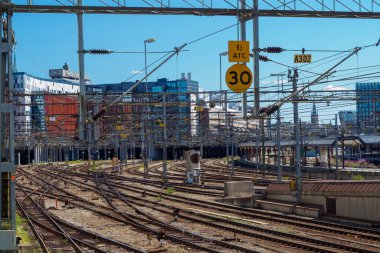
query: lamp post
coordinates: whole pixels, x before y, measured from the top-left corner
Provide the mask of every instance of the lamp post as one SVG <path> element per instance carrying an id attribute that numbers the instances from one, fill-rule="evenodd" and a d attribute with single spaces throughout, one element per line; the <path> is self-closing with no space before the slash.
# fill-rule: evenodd
<path id="1" fill-rule="evenodd" d="M 144 40 L 144 49 L 145 65 L 145 76 L 147 76 L 147 52 L 146 47 L 147 49 L 147 43 L 152 43 L 156 41 L 156 39 L 154 38 L 151 38 Z M 148 80 L 146 77 L 145 82 L 145 89 L 147 92 L 147 84 Z"/>
<path id="2" fill-rule="evenodd" d="M 222 85 L 222 59 L 221 61 L 223 55 L 224 56 L 228 55 L 228 52 L 222 52 L 219 54 L 220 60 L 220 93 L 221 95 Z"/>
<path id="3" fill-rule="evenodd" d="M 143 128 L 142 135 L 142 153 L 145 161 L 148 158 L 147 155 L 150 148 L 148 145 L 145 145 L 145 120 L 148 120 L 148 115 L 144 118 L 146 119 L 142 119 L 142 130 Z M 145 69 L 145 78 L 146 76 L 145 82 L 145 92 L 148 92 L 148 87 L 147 71 L 147 52 L 146 47 L 147 49 L 147 43 L 152 43 L 156 41 L 156 39 L 154 38 L 150 38 L 145 40 L 144 41 L 144 49 Z M 148 175 L 148 171 L 147 164 L 148 163 L 144 162 L 144 176 L 147 177 Z M 145 109 L 148 109 L 148 107 L 145 107 Z M 146 110 L 145 110 L 146 112 L 148 111 Z M 149 157 L 150 159 L 150 154 Z"/>

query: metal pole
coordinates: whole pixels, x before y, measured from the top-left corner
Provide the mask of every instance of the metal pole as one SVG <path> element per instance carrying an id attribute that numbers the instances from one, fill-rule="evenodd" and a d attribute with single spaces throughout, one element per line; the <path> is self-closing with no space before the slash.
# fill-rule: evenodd
<path id="1" fill-rule="evenodd" d="M 222 88 L 222 58 L 221 60 L 222 56 L 222 53 L 220 53 L 219 56 L 220 60 L 219 64 L 220 76 L 220 85 L 219 83 L 220 87 L 220 96 L 222 96 L 222 92 L 221 94 Z"/>
<path id="2" fill-rule="evenodd" d="M 256 171 L 260 170 L 259 169 L 259 127 L 258 129 L 256 125 L 256 151 L 255 155 L 256 163 Z"/>
<path id="3" fill-rule="evenodd" d="M 78 45 L 79 67 L 79 74 L 80 92 L 79 96 L 80 100 L 79 123 L 79 136 L 80 140 L 84 140 L 85 136 L 84 132 L 84 128 L 86 113 L 86 98 L 85 89 L 84 56 L 84 52 L 83 31 L 83 13 L 82 11 L 78 11 L 77 15 L 78 31 Z M 78 6 L 82 6 L 82 0 L 78 0 Z"/>
<path id="4" fill-rule="evenodd" d="M 247 92 L 243 92 L 242 97 L 242 108 L 243 118 L 247 118 Z M 242 41 L 246 41 L 246 23 L 243 18 L 242 20 L 241 18 L 241 27 L 240 25 L 241 33 L 241 39 Z M 244 12 L 246 8 L 246 0 L 240 0 L 240 6 L 243 11 Z M 237 17 L 240 19 L 240 16 Z M 246 63 L 243 64 L 246 65 Z"/>
<path id="5" fill-rule="evenodd" d="M 149 176 L 149 172 L 147 164 L 147 147 L 145 137 L 145 131 L 146 133 L 145 124 L 145 120 L 147 120 L 147 114 L 146 116 L 147 108 L 149 106 L 144 106 L 145 112 L 146 113 L 143 113 L 141 117 L 142 129 L 142 139 L 141 152 L 143 160 L 144 168 L 144 178 L 148 178 Z M 147 62 L 146 45 L 146 41 L 144 41 L 144 49 L 145 75 L 146 76 L 145 83 L 145 93 L 149 92 L 148 91 L 147 78 Z"/>
<path id="6" fill-rule="evenodd" d="M 280 130 L 281 122 L 280 113 L 280 109 L 278 109 L 277 112 L 277 148 L 277 159 L 278 177 L 278 181 L 281 182 L 282 176 L 281 158 L 281 139 Z"/>
<path id="7" fill-rule="evenodd" d="M 294 162 L 296 174 L 296 188 L 297 192 L 296 199 L 297 204 L 301 204 L 301 173 L 300 152 L 300 127 L 299 123 L 298 106 L 298 102 L 293 102 L 294 119 L 295 135 L 295 160 Z M 297 78 L 298 80 L 297 73 L 297 69 L 295 69 L 293 75 L 292 82 L 293 80 L 293 92 L 297 92 Z M 297 96 L 293 96 L 293 100 L 297 100 Z"/>
<path id="8" fill-rule="evenodd" d="M 15 236 L 14 232 L 16 229 L 15 215 L 16 217 L 15 196 L 15 183 L 13 179 L 15 171 L 14 133 L 14 117 L 12 101 L 13 101 L 13 80 L 12 57 L 13 42 L 12 15 L 12 10 L 2 10 L 1 15 L 3 19 L 0 23 L 0 31 L 3 31 L 0 35 L 1 40 L 0 47 L 1 52 L 0 57 L 0 108 L 1 112 L 0 117 L 0 147 L 1 157 L 0 166 L 1 184 L 6 181 L 6 185 L 1 185 L 0 190 L 1 201 L 0 202 L 0 210 L 2 210 L 2 214 L 0 216 L 0 238 L 4 237 L 3 241 L 9 249 L 9 252 L 15 252 Z M 0 4 L 12 4 L 7 1 L 0 0 Z M 6 228 L 7 223 L 11 224 L 10 228 Z M 2 192 L 4 186 L 6 193 Z M 3 236 L 7 233 L 8 237 Z M 14 230 L 12 231 L 5 231 L 3 230 Z"/>
<path id="9" fill-rule="evenodd" d="M 261 149 L 262 153 L 262 161 L 264 171 L 266 169 L 265 160 L 265 155 L 266 157 L 265 150 L 266 152 L 265 143 L 265 134 L 264 121 L 264 117 L 260 117 L 259 126 L 260 124 L 261 130 L 261 139 L 262 151 Z"/>
<path id="10" fill-rule="evenodd" d="M 336 131 L 335 138 L 335 164 L 336 162 L 335 169 L 336 169 L 335 172 L 335 179 L 338 180 L 339 178 L 339 172 L 338 165 L 339 167 L 338 150 L 338 133 L 339 135 L 338 129 L 337 118 L 337 114 L 335 114 L 335 127 Z"/>
<path id="11" fill-rule="evenodd" d="M 235 156 L 234 143 L 234 134 L 232 134 L 233 132 L 233 124 L 232 117 L 230 117 L 229 120 L 229 140 L 231 144 L 231 152 L 232 156 L 231 163 L 231 175 L 235 174 L 234 173 L 234 160 Z"/>
<path id="12" fill-rule="evenodd" d="M 145 76 L 147 76 L 147 59 L 146 46 L 147 48 L 146 44 L 147 44 L 145 40 L 144 43 L 144 52 L 145 68 Z M 147 86 L 148 78 L 146 78 L 145 81 L 145 92 L 147 92 L 148 88 L 147 90 Z"/>
<path id="13" fill-rule="evenodd" d="M 225 115 L 225 134 L 228 135 L 229 135 L 228 117 L 227 110 L 228 105 L 227 102 L 227 91 L 225 91 L 225 99 L 224 103 Z M 226 168 L 228 171 L 229 165 L 229 147 L 228 138 L 226 138 L 226 161 L 227 163 Z"/>
<path id="14" fill-rule="evenodd" d="M 258 5 L 258 0 L 254 0 L 253 7 L 254 14 L 253 21 L 253 37 L 254 47 L 253 51 L 254 55 L 254 114 L 256 117 L 259 116 L 260 105 L 259 86 L 259 30 L 259 26 Z"/>
<path id="15" fill-rule="evenodd" d="M 163 181 L 166 181 L 167 179 L 167 146 L 166 142 L 167 138 L 166 117 L 166 96 L 167 95 L 163 94 L 163 125 L 164 123 L 163 130 L 163 172 L 162 177 Z"/>
<path id="16" fill-rule="evenodd" d="M 145 111 L 143 123 L 144 127 L 144 135 L 149 121 L 149 106 L 145 106 Z M 144 158 L 150 160 L 150 145 L 148 144 L 148 140 L 144 138 L 145 143 Z M 147 41 L 148 40 L 144 41 L 144 54 L 145 72 L 145 76 L 147 76 Z M 145 80 L 145 91 L 147 94 L 148 90 L 148 76 Z M 149 101 L 149 95 L 145 98 Z M 146 100 L 145 102 L 147 102 Z"/>

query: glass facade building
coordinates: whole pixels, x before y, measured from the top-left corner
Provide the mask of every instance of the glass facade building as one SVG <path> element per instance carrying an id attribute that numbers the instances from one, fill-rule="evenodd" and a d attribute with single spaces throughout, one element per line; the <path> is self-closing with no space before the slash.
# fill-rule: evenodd
<path id="1" fill-rule="evenodd" d="M 152 133 L 149 137 L 155 143 L 160 143 L 162 139 L 161 131 L 158 123 L 163 121 L 163 108 L 161 105 L 163 98 L 163 94 L 165 94 L 166 104 L 166 118 L 167 136 L 171 143 L 187 141 L 191 141 L 191 135 L 194 135 L 197 130 L 197 125 L 198 119 L 194 110 L 194 106 L 197 99 L 195 92 L 198 92 L 198 82 L 190 79 L 189 78 L 183 78 L 175 80 L 169 80 L 165 78 L 161 78 L 156 81 L 143 82 L 133 89 L 131 96 L 132 102 L 139 102 L 148 101 L 153 104 L 146 106 L 134 106 L 132 110 L 138 118 L 134 119 L 135 124 L 139 124 L 143 119 L 145 123 L 148 132 Z M 104 96 L 108 94 L 124 92 L 130 89 L 136 82 L 124 82 L 122 83 L 91 85 L 87 85 L 87 91 L 102 91 Z M 148 120 L 143 118 L 148 116 Z"/>
<path id="2" fill-rule="evenodd" d="M 357 132 L 357 113 L 353 111 L 341 111 L 338 113 L 341 126 L 350 134 L 356 134 Z"/>
<path id="3" fill-rule="evenodd" d="M 378 126 L 380 126 L 380 99 L 379 101 L 380 95 L 380 82 L 373 82 L 371 83 L 356 83 L 356 93 L 357 101 L 356 105 L 357 119 L 357 125 L 361 132 L 362 133 L 378 133 Z"/>

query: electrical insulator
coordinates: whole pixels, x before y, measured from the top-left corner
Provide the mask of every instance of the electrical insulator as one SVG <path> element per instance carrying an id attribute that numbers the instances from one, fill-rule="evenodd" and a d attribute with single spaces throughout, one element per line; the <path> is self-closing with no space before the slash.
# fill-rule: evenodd
<path id="1" fill-rule="evenodd" d="M 261 115 L 262 114 L 266 111 L 267 108 L 265 107 L 261 107 L 259 111 Z"/>
<path id="2" fill-rule="evenodd" d="M 267 116 L 271 115 L 279 109 L 279 106 L 277 105 L 272 105 L 268 107 L 267 108 L 265 111 L 266 115 L 269 115 Z"/>
<path id="3" fill-rule="evenodd" d="M 87 53 L 92 54 L 102 55 L 114 53 L 112 52 L 114 51 L 102 49 L 93 49 L 91 50 L 86 51 Z"/>
<path id="4" fill-rule="evenodd" d="M 270 53 L 280 53 L 286 50 L 280 47 L 268 47 L 264 49 L 265 52 Z"/>
<path id="5" fill-rule="evenodd" d="M 100 118 L 103 114 L 105 114 L 106 111 L 103 109 L 100 111 L 95 115 L 94 115 L 92 119 L 95 121 Z"/>
<path id="6" fill-rule="evenodd" d="M 259 55 L 259 59 L 260 61 L 269 62 L 270 60 L 267 56 Z"/>

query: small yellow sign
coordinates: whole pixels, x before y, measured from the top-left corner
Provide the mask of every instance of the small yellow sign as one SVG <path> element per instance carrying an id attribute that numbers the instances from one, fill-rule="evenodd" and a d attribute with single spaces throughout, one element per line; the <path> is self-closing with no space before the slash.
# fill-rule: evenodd
<path id="1" fill-rule="evenodd" d="M 249 62 L 250 60 L 250 46 L 249 41 L 229 41 L 228 44 L 228 48 L 229 62 Z"/>
<path id="2" fill-rule="evenodd" d="M 294 57 L 294 63 L 311 63 L 312 61 L 312 55 L 310 54 L 295 54 Z"/>
<path id="3" fill-rule="evenodd" d="M 248 67 L 242 64 L 234 64 L 227 70 L 225 79 L 228 87 L 233 91 L 236 93 L 239 93 L 244 92 L 251 86 L 253 77 L 252 73 Z"/>
<path id="4" fill-rule="evenodd" d="M 203 106 L 194 106 L 194 110 L 197 111 L 201 112 L 202 110 L 203 112 L 204 108 Z"/>
<path id="5" fill-rule="evenodd" d="M 290 183 L 289 187 L 290 185 L 290 191 L 295 191 L 296 189 L 296 187 L 295 180 L 292 180 L 288 183 Z"/>
<path id="6" fill-rule="evenodd" d="M 120 137 L 123 139 L 127 139 L 128 138 L 128 134 L 122 133 L 120 133 Z"/>

